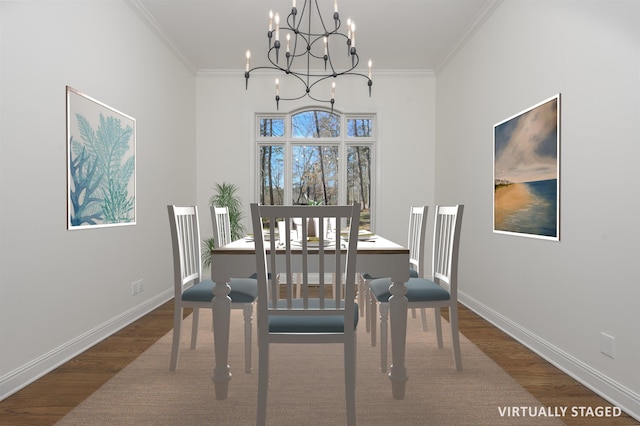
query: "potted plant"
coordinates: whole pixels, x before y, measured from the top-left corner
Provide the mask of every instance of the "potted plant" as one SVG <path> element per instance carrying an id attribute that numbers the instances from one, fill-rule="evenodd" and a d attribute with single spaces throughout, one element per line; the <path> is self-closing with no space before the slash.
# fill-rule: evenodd
<path id="1" fill-rule="evenodd" d="M 237 194 L 239 188 L 234 184 L 224 182 L 221 184 L 217 184 L 213 187 L 214 193 L 210 198 L 209 205 L 219 207 L 226 207 L 229 212 L 230 227 L 232 240 L 236 240 L 245 236 L 245 228 L 242 222 L 244 215 L 242 208 L 242 200 Z M 215 247 L 213 237 L 203 240 L 202 249 L 202 262 L 204 267 L 209 267 L 211 260 L 211 250 Z"/>

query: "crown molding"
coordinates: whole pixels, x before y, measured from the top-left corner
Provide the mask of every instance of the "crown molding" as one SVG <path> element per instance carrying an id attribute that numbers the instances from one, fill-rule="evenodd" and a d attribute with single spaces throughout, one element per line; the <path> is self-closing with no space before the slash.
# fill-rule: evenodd
<path id="1" fill-rule="evenodd" d="M 194 76 L 198 73 L 197 66 L 185 57 L 177 46 L 172 42 L 170 38 L 162 29 L 158 23 L 143 5 L 137 0 L 123 0 L 134 12 L 151 30 L 160 40 L 183 64 Z"/>
<path id="2" fill-rule="evenodd" d="M 473 36 L 480 29 L 493 13 L 497 10 L 504 0 L 491 0 L 486 3 L 467 30 L 462 35 L 455 44 L 453 48 L 441 63 L 441 64 L 436 67 L 434 71 L 436 75 L 450 63 L 453 59 L 462 49 Z"/>
<path id="3" fill-rule="evenodd" d="M 435 76 L 434 70 L 430 69 L 384 69 L 382 70 L 374 70 L 373 75 L 373 80 L 377 76 L 394 76 L 409 77 L 416 76 L 420 77 L 429 76 Z M 245 69 L 201 69 L 197 71 L 197 77 L 234 76 L 244 76 Z M 274 76 L 282 75 L 282 72 L 274 70 L 261 70 L 259 75 Z M 322 71 L 319 70 L 318 73 Z"/>

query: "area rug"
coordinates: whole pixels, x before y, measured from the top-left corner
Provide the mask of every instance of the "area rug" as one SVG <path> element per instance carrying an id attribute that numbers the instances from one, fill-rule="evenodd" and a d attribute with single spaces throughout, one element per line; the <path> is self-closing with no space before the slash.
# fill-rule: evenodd
<path id="1" fill-rule="evenodd" d="M 408 377 L 405 400 L 393 400 L 389 378 L 380 371 L 380 348 L 371 346 L 363 322 L 358 327 L 356 410 L 358 425 L 552 425 L 563 424 L 559 419 L 544 415 L 545 411 L 540 403 L 467 339 L 461 336 L 463 371 L 458 373 L 454 368 L 448 323 L 443 320 L 444 349 L 437 349 L 433 327 L 426 332 L 422 331 L 420 320 L 408 317 L 406 364 Z M 257 390 L 257 346 L 253 345 L 253 373 L 244 373 L 243 319 L 241 310 L 232 310 L 229 360 L 233 376 L 229 384 L 229 398 L 223 401 L 216 401 L 211 377 L 214 363 L 211 310 L 202 310 L 198 346 L 195 350 L 189 350 L 190 317 L 185 320 L 180 358 L 176 372 L 169 372 L 171 333 L 166 335 L 62 419 L 57 425 L 255 425 Z M 342 345 L 273 345 L 271 351 L 271 372 L 268 400 L 268 425 L 342 425 L 346 423 L 342 353 Z"/>

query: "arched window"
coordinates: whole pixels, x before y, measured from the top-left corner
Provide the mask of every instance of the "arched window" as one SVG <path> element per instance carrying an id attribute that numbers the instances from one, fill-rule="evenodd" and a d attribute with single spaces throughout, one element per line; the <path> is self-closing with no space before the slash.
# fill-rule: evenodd
<path id="1" fill-rule="evenodd" d="M 324 204 L 329 205 L 361 203 L 362 207 L 361 228 L 371 230 L 372 209 L 375 138 L 375 116 L 371 114 L 342 114 L 321 109 L 306 109 L 287 114 L 257 114 L 256 121 L 257 162 L 259 169 L 257 186 L 258 190 L 257 198 L 261 204 Z"/>

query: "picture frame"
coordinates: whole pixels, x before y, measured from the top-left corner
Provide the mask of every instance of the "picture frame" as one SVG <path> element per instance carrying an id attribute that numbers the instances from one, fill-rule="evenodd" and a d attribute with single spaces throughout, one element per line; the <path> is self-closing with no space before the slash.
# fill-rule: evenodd
<path id="1" fill-rule="evenodd" d="M 515 235 L 556 241 L 560 238 L 560 94 L 559 93 L 494 125 L 493 131 L 494 145 L 494 161 L 493 166 L 494 178 L 493 229 L 494 233 Z"/>
<path id="2" fill-rule="evenodd" d="M 74 230 L 106 227 L 136 225 L 136 119 L 66 85 L 67 155 L 67 229 Z"/>

